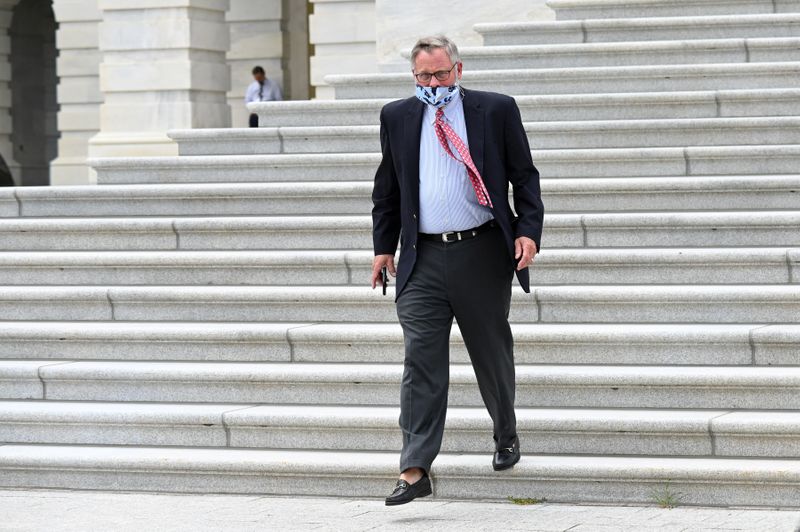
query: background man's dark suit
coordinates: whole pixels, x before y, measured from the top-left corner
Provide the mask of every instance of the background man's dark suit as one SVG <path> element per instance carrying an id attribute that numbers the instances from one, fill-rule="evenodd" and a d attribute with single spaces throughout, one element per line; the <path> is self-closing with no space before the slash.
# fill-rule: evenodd
<path id="1" fill-rule="evenodd" d="M 463 89 L 463 102 L 469 151 L 490 195 L 495 219 L 503 231 L 511 261 L 514 257 L 514 239 L 525 235 L 532 239 L 540 250 L 544 210 L 540 195 L 539 174 L 532 162 L 529 145 L 517 106 L 513 98 L 501 94 Z M 412 97 L 385 105 L 381 113 L 381 127 L 382 161 L 376 173 L 373 194 L 373 235 L 375 254 L 395 254 L 399 238 L 402 250 L 397 266 L 396 297 L 401 293 L 415 265 L 419 210 L 419 152 L 421 128 L 425 105 L 416 98 Z M 529 292 L 529 270 L 525 268 L 516 273 L 519 282 L 525 292 Z M 509 181 L 513 186 L 514 207 L 519 216 L 515 217 L 508 201 Z"/>

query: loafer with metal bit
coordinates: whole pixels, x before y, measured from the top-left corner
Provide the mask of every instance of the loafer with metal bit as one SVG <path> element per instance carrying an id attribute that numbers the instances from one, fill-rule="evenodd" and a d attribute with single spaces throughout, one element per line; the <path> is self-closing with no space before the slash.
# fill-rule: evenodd
<path id="1" fill-rule="evenodd" d="M 405 504 L 419 497 L 424 497 L 432 494 L 432 489 L 429 477 L 426 472 L 421 479 L 410 485 L 406 480 L 399 479 L 391 495 L 384 500 L 386 506 Z"/>
<path id="2" fill-rule="evenodd" d="M 520 460 L 521 454 L 519 448 L 519 439 L 515 438 L 514 442 L 511 447 L 498 449 L 495 453 L 492 464 L 495 471 L 498 471 L 508 469 L 512 467 Z"/>

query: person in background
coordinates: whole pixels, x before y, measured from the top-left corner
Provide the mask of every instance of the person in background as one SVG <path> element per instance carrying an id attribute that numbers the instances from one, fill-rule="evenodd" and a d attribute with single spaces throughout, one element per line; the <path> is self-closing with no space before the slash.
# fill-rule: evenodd
<path id="1" fill-rule="evenodd" d="M 267 78 L 264 69 L 260 66 L 255 66 L 252 71 L 254 81 L 248 86 L 245 97 L 245 104 L 258 101 L 278 101 L 282 100 L 282 94 L 280 88 L 277 83 Z M 258 127 L 258 114 L 251 113 L 249 119 L 249 127 Z"/>

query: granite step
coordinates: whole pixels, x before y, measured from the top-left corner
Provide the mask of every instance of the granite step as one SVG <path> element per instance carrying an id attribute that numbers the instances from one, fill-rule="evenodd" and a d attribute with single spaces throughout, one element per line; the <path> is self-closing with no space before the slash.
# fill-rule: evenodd
<path id="1" fill-rule="evenodd" d="M 754 89 L 797 88 L 796 80 L 800 74 L 800 62 L 766 62 L 762 63 L 733 63 L 666 65 L 583 67 L 565 68 L 473 70 L 465 69 L 462 78 L 464 87 L 480 90 L 489 90 L 511 95 L 611 93 L 719 90 L 730 89 Z M 407 73 L 389 73 L 385 74 L 355 74 L 327 75 L 324 81 L 335 89 L 336 99 L 399 98 L 412 96 L 413 78 Z"/>
<path id="2" fill-rule="evenodd" d="M 130 285 L 153 286 L 178 285 L 266 285 L 287 286 L 320 285 L 367 285 L 372 272 L 373 251 L 322 250 L 246 251 L 74 251 L 10 252 L 0 253 L 0 286 L 75 285 Z M 800 247 L 794 248 L 642 248 L 546 249 L 536 259 L 535 278 L 537 285 L 625 284 L 765 284 L 800 283 L 800 275 L 794 275 L 795 268 L 800 269 Z"/>
<path id="3" fill-rule="evenodd" d="M 371 196 L 372 183 L 365 181 L 340 182 L 237 183 L 233 184 L 208 183 L 83 186 L 33 186 L 0 188 L 0 217 L 46 218 L 51 217 L 79 217 L 83 218 L 149 216 L 189 216 L 316 215 L 361 214 L 370 213 L 372 206 Z M 794 182 L 791 178 L 785 184 L 792 188 Z M 800 174 L 794 178 L 800 183 Z"/>
<path id="4" fill-rule="evenodd" d="M 557 121 L 524 124 L 529 143 L 534 150 L 569 149 L 707 146 L 766 145 L 800 144 L 800 116 L 764 117 L 688 119 Z M 379 126 L 320 126 L 316 127 L 288 127 L 272 128 L 171 130 L 167 135 L 177 142 L 180 156 L 272 154 L 349 153 L 380 152 Z"/>
<path id="5" fill-rule="evenodd" d="M 372 210 L 372 183 L 368 181 L 347 182 L 248 183 L 226 184 L 209 183 L 78 186 L 0 188 L 0 218 L 96 217 L 307 215 L 367 214 Z M 800 175 L 743 176 L 725 175 L 712 177 L 694 176 L 679 177 L 540 179 L 542 194 L 548 213 L 638 211 L 657 211 L 800 209 Z"/>
<path id="6" fill-rule="evenodd" d="M 358 406 L 398 406 L 403 364 L 331 364 L 260 362 L 171 362 L 0 360 L 0 378 L 4 384 L 2 395 L 5 400 L 109 401 L 135 402 L 246 403 Z M 698 366 L 528 365 L 517 364 L 515 406 L 519 408 L 642 408 L 794 410 L 800 386 L 800 367 Z M 472 365 L 451 363 L 448 402 L 451 407 L 483 407 Z"/>
<path id="7" fill-rule="evenodd" d="M 540 69 L 550 68 L 654 65 L 741 63 L 796 61 L 800 58 L 800 40 L 796 37 L 770 37 L 766 38 L 744 38 L 680 40 L 652 40 L 621 42 L 512 45 L 465 47 L 460 50 L 465 70 Z"/>
<path id="8" fill-rule="evenodd" d="M 395 453 L 241 449 L 46 445 L 12 445 L 0 446 L 0 485 L 6 488 L 73 488 L 76 484 L 88 489 L 193 493 L 224 493 L 331 496 L 331 483 L 336 485 L 336 494 L 340 497 L 381 499 L 387 495 L 396 481 L 399 456 Z M 796 486 L 800 479 L 800 460 L 759 459 L 527 455 L 511 472 L 492 472 L 489 455 L 441 453 L 432 468 L 433 496 L 439 499 L 497 499 L 516 498 L 545 499 L 550 502 L 576 502 L 654 504 L 662 491 L 687 505 L 797 507 Z"/>
<path id="9" fill-rule="evenodd" d="M 0 251 L 141 251 L 174 250 L 188 251 L 249 250 L 372 250 L 371 217 L 366 215 L 315 216 L 180 217 L 114 218 L 0 218 Z M 543 249 L 597 247 L 713 247 L 742 246 L 789 247 L 800 246 L 800 211 L 635 212 L 545 215 L 546 239 L 542 243 Z"/>
<path id="10" fill-rule="evenodd" d="M 552 324 L 532 324 L 512 323 L 515 341 L 515 360 L 517 364 L 607 364 L 722 365 L 793 365 L 796 361 L 795 347 L 800 338 L 800 325 L 654 323 L 650 324 L 619 323 L 601 324 L 574 323 Z M 401 363 L 404 353 L 402 332 L 398 324 L 361 324 L 356 326 L 332 323 L 293 328 L 287 331 L 287 339 L 292 348 L 291 360 L 299 362 L 335 362 Z M 451 362 L 470 363 L 456 323 L 453 330 L 450 351 Z M 34 350 L 31 355 L 41 352 Z"/>
<path id="11" fill-rule="evenodd" d="M 483 23 L 475 25 L 473 29 L 481 35 L 485 46 L 522 45 L 564 43 L 707 39 L 800 37 L 800 14 L 794 13 L 776 14 L 746 14 L 711 16 L 689 16 L 575 20 Z"/>
<path id="12" fill-rule="evenodd" d="M 800 1 L 796 0 L 677 0 L 666 2 L 658 0 L 548 0 L 547 5 L 555 11 L 557 20 L 588 19 L 628 18 L 648 17 L 648 18 L 677 16 L 686 17 L 717 15 L 740 15 L 787 13 L 800 13 Z"/>
<path id="13" fill-rule="evenodd" d="M 399 407 L 230 404 L 141 403 L 49 401 L 0 401 L 0 438 L 7 444 L 41 444 L 203 447 L 357 451 L 401 451 L 401 434 L 398 425 Z M 526 453 L 561 455 L 568 454 L 766 457 L 797 457 L 800 452 L 800 411 L 659 410 L 645 409 L 573 409 L 517 408 L 517 431 Z M 448 410 L 442 452 L 467 453 L 493 453 L 492 423 L 484 407 L 455 407 Z"/>
<path id="14" fill-rule="evenodd" d="M 520 95 L 515 97 L 523 120 L 527 122 L 548 121 L 597 120 L 700 118 L 754 116 L 796 116 L 800 97 L 800 88 L 762 89 L 611 93 L 597 94 Z M 259 102 L 248 104 L 249 109 L 259 115 L 259 123 L 264 127 L 308 127 L 378 125 L 380 109 L 391 99 L 372 99 Z"/>
<path id="15" fill-rule="evenodd" d="M 210 155 L 187 157 L 108 158 L 90 160 L 90 165 L 97 171 L 99 184 L 151 184 L 269 182 L 372 181 L 380 160 L 380 153 L 237 155 Z M 532 150 L 533 161 L 540 173 L 550 178 L 619 177 L 641 177 L 699 175 L 761 175 L 794 174 L 800 166 L 800 145 L 756 145 L 641 148 L 567 149 Z"/>
<path id="16" fill-rule="evenodd" d="M 0 292 L 0 314 L 8 320 L 89 321 L 135 321 L 292 322 L 304 321 L 337 323 L 394 322 L 397 318 L 392 286 L 385 296 L 369 287 L 343 286 L 117 286 L 111 287 L 73 286 L 14 286 Z M 512 290 L 510 321 L 517 323 L 748 323 L 779 324 L 800 323 L 800 284 L 758 285 L 602 285 L 536 287 L 527 295 L 516 285 Z"/>
<path id="17" fill-rule="evenodd" d="M 541 179 L 543 197 L 548 213 L 579 213 L 641 211 L 666 211 L 675 210 L 687 212 L 695 210 L 728 211 L 739 209 L 747 211 L 782 209 L 798 209 L 800 188 L 794 176 L 746 176 L 727 175 L 713 177 L 691 176 L 679 177 L 556 179 Z"/>
<path id="18" fill-rule="evenodd" d="M 0 325 L 0 358 L 7 359 L 248 362 L 349 363 L 396 364 L 403 361 L 404 352 L 402 331 L 398 323 L 253 323 L 82 321 L 2 321 Z M 513 323 L 516 364 L 527 364 L 764 365 L 792 365 L 795 361 L 795 345 L 800 339 L 800 325 L 724 324 L 587 324 L 583 323 L 545 324 Z M 455 363 L 470 363 L 456 322 L 451 333 L 450 360 Z"/>

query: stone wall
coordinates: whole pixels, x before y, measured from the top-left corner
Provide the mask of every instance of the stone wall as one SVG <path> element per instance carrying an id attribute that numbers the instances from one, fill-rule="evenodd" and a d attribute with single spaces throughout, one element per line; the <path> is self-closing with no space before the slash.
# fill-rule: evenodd
<path id="1" fill-rule="evenodd" d="M 225 55 L 229 47 L 229 35 L 224 17 L 228 7 L 228 0 L 100 0 L 102 15 L 99 43 L 103 58 L 100 67 L 100 87 L 104 95 L 100 116 L 100 132 L 89 141 L 90 157 L 144 156 L 177 154 L 177 147 L 166 135 L 167 130 L 177 128 L 229 127 L 231 123 L 227 94 L 230 89 L 230 77 Z"/>
<path id="2" fill-rule="evenodd" d="M 96 0 L 55 0 L 53 6 L 58 28 L 56 34 L 58 53 L 56 73 L 58 77 L 57 99 L 59 106 L 57 124 L 60 135 L 58 142 L 57 158 L 51 162 L 51 185 L 86 184 L 94 180 L 93 172 L 86 163 L 89 140 L 100 130 L 100 105 L 103 101 L 99 83 L 99 66 L 101 58 L 98 48 L 98 25 L 102 17 Z"/>
<path id="3" fill-rule="evenodd" d="M 313 13 L 309 18 L 309 38 L 315 52 L 310 60 L 311 83 L 314 88 L 316 97 L 322 99 L 330 99 L 334 97 L 333 89 L 324 84 L 324 76 L 331 74 L 377 73 L 376 46 L 376 21 L 375 0 L 311 0 L 313 7 Z"/>

